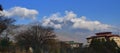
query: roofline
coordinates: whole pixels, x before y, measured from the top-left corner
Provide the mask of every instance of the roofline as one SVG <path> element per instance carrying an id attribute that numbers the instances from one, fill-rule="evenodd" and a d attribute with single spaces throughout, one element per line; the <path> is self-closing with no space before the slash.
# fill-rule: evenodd
<path id="1" fill-rule="evenodd" d="M 120 37 L 119 35 L 112 35 L 108 36 L 92 36 L 85 39 L 90 39 L 100 37 Z"/>
<path id="2" fill-rule="evenodd" d="M 108 34 L 112 34 L 112 32 L 102 32 L 98 33 L 94 33 L 97 35 Z"/>

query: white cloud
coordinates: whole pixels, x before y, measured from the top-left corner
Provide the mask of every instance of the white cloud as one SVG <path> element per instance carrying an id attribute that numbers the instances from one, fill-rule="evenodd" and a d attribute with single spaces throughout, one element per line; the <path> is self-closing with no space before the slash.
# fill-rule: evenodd
<path id="1" fill-rule="evenodd" d="M 15 17 L 26 18 L 30 18 L 35 19 L 37 14 L 38 14 L 38 11 L 33 9 L 29 9 L 21 7 L 14 7 L 7 10 L 5 10 L 2 12 L 6 15 L 4 16 L 12 17 L 17 16 Z"/>
<path id="2" fill-rule="evenodd" d="M 92 30 L 105 30 L 110 29 L 108 28 L 112 26 L 109 25 L 100 23 L 99 21 L 89 21 L 85 19 L 86 18 L 82 16 L 81 18 L 77 19 L 73 19 L 74 24 L 73 25 L 74 28 L 80 28 Z M 83 18 L 84 18 L 84 19 L 83 20 Z"/>
<path id="3" fill-rule="evenodd" d="M 66 25 L 69 29 L 69 27 L 75 29 L 85 29 L 93 31 L 94 30 L 105 30 L 110 29 L 111 26 L 107 24 L 104 24 L 98 21 L 95 21 L 87 20 L 85 16 L 81 16 L 80 18 L 76 16 L 78 15 L 76 14 L 71 11 L 70 12 L 66 11 L 64 16 L 60 16 L 60 14 L 56 13 L 50 16 L 45 16 L 45 17 L 42 22 L 42 25 L 45 26 L 53 27 L 57 29 L 60 29 L 65 27 Z"/>

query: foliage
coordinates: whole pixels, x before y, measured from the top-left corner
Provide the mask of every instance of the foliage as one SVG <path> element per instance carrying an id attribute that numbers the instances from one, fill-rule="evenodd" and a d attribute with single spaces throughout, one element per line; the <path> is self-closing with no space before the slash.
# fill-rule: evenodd
<path id="1" fill-rule="evenodd" d="M 96 53 L 116 53 L 117 52 L 117 48 L 119 48 L 115 41 L 113 40 L 105 39 L 107 40 L 103 39 L 102 40 L 100 39 L 93 39 L 90 45 L 89 50 L 92 50 Z"/>
<path id="2" fill-rule="evenodd" d="M 9 52 L 11 45 L 12 42 L 10 40 L 7 33 L 6 32 L 6 36 L 4 37 L 1 36 L 1 33 L 9 27 L 7 26 L 13 25 L 13 23 L 15 20 L 11 18 L 6 17 L 2 14 L 3 12 L 2 13 L 3 9 L 1 5 L 0 6 L 0 52 Z"/>
<path id="3" fill-rule="evenodd" d="M 10 38 L 4 38 L 0 40 L 0 51 L 3 52 L 9 52 L 10 50 L 11 45 L 12 47 L 12 42 L 8 39 Z"/>

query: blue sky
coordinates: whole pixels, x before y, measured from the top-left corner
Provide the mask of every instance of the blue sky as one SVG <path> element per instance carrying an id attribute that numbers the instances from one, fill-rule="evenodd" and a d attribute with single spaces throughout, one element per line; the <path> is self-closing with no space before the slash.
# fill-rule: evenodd
<path id="1" fill-rule="evenodd" d="M 94 20 L 98 20 L 102 22 L 103 23 L 114 25 L 120 25 L 119 23 L 120 19 L 120 14 L 119 16 L 120 12 L 120 5 L 119 7 L 120 3 L 120 0 L 28 0 L 30 1 L 26 0 L 0 0 L 0 5 L 1 3 L 4 7 L 4 9 L 8 9 L 14 7 L 14 6 L 18 6 L 27 8 L 32 9 L 37 9 L 35 10 L 39 11 L 38 19 L 40 19 L 44 16 L 47 16 L 57 12 L 60 12 L 61 14 L 65 14 L 63 13 L 67 10 L 68 11 L 72 11 L 78 15 L 79 16 L 85 16 L 88 18 L 86 19 Z M 26 20 L 22 21 L 24 22 L 28 21 Z M 20 22 L 19 20 L 18 22 Z"/>
<path id="2" fill-rule="evenodd" d="M 69 23 L 67 24 L 69 25 L 65 25 L 64 30 L 60 30 L 61 32 L 59 33 L 58 31 L 58 35 L 65 35 L 60 37 L 62 37 L 62 38 L 74 40 L 75 39 L 82 42 L 83 41 L 84 43 L 83 39 L 85 40 L 86 37 L 90 36 L 89 32 L 90 33 L 92 32 L 85 30 L 87 29 L 92 30 L 95 29 L 99 30 L 99 27 L 104 29 L 108 27 L 107 25 L 106 27 L 106 24 L 115 26 L 119 27 L 120 25 L 120 0 L 0 0 L 0 4 L 2 4 L 5 10 L 7 10 L 16 6 L 22 7 L 24 8 L 37 10 L 40 13 L 37 16 L 36 20 L 40 21 L 41 20 L 42 20 L 45 15 L 46 17 L 51 19 L 50 17 L 51 15 L 52 17 L 52 14 L 56 13 L 60 13 L 62 18 L 60 19 L 68 22 L 70 22 L 70 20 L 64 20 L 64 16 L 70 15 L 73 14 L 71 15 L 77 15 L 77 17 L 83 16 L 83 17 L 79 19 L 78 20 L 76 19 L 78 18 L 73 19 L 78 21 L 78 22 L 76 22 L 74 21 L 74 24 L 72 23 L 73 24 Z M 17 24 L 26 24 L 31 22 L 34 20 L 28 19 L 21 19 L 17 18 L 16 21 Z M 79 24 L 79 21 L 79 20 L 83 20 L 81 21 L 86 22 L 86 24 L 82 24 L 83 28 L 81 29 L 69 29 L 72 28 L 67 26 L 73 26 L 75 24 L 78 24 L 77 26 L 82 26 Z M 55 24 L 54 21 L 58 21 L 58 22 L 56 22 L 60 24 L 56 24 L 55 27 L 57 26 L 59 27 L 64 24 L 59 23 L 58 17 L 57 19 L 56 17 L 57 20 L 52 19 L 53 20 L 51 22 Z M 90 20 L 91 21 L 87 21 L 83 19 L 81 19 L 85 17 L 84 16 L 88 19 L 86 20 Z M 65 13 L 65 11 L 69 11 L 67 15 Z M 94 20 L 100 21 L 98 22 L 94 22 L 96 21 Z M 72 32 L 75 32 L 73 33 L 72 34 L 71 36 L 71 31 Z M 101 22 L 99 23 L 103 23 L 104 24 L 100 24 L 98 23 Z M 95 25 L 95 28 L 92 26 Z M 44 20 L 48 20 L 50 19 L 46 19 Z M 89 24 L 93 23 L 92 24 L 92 25 Z M 99 24 L 99 26 L 97 26 L 98 24 Z M 92 33 L 94 33 L 93 30 Z M 80 28 L 82 27 L 77 27 Z M 74 17 L 76 16 L 72 16 Z M 49 23 L 48 25 L 50 25 Z M 88 23 L 88 27 L 87 25 Z M 85 27 L 86 29 L 84 29 Z M 72 11 L 74 12 L 71 12 Z M 101 27 L 102 26 L 104 27 Z M 81 40 L 82 38 L 82 41 Z"/>

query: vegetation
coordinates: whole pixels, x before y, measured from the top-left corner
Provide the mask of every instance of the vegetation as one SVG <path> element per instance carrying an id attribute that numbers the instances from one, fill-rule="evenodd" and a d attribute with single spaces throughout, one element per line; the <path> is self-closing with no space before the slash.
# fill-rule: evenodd
<path id="1" fill-rule="evenodd" d="M 49 42 L 52 44 L 54 44 L 52 42 L 54 41 L 55 43 L 54 39 L 55 40 L 54 38 L 56 37 L 54 33 L 52 28 L 44 28 L 38 25 L 34 25 L 36 26 L 32 26 L 27 30 L 23 32 L 22 32 L 15 37 L 18 45 L 27 50 L 25 51 L 28 51 L 30 46 L 31 48 L 32 46 L 33 52 L 34 53 L 41 53 L 47 50 L 45 50 L 46 48 L 46 46 L 50 45 Z"/>
<path id="2" fill-rule="evenodd" d="M 71 47 L 71 45 L 66 43 L 62 41 L 62 42 L 56 39 L 56 35 L 55 35 L 54 30 L 53 28 L 45 27 L 41 27 L 43 26 L 36 24 L 38 25 L 29 25 L 29 27 L 27 27 L 27 29 L 18 33 L 15 33 L 14 31 L 12 32 L 12 30 L 15 30 L 10 28 L 9 31 L 7 29 L 11 26 L 16 26 L 17 28 L 21 27 L 18 25 L 14 25 L 15 20 L 11 18 L 8 18 L 3 15 L 0 15 L 0 53 L 120 53 L 120 48 L 119 48 L 114 40 L 109 40 L 106 36 L 106 39 L 93 39 L 90 45 L 89 46 L 89 47 L 84 46 L 82 47 L 83 46 L 75 47 Z M 11 38 L 10 34 L 11 35 L 10 33 L 14 33 L 12 35 L 13 36 L 12 39 L 14 39 L 15 40 L 11 40 Z M 1 4 L 0 6 L 0 11 L 3 11 Z"/>
<path id="3" fill-rule="evenodd" d="M 84 53 L 119 53 L 119 48 L 115 41 L 114 40 L 104 39 L 100 40 L 102 39 L 93 39 L 90 45 L 89 46 L 89 47 L 84 48 Z"/>

